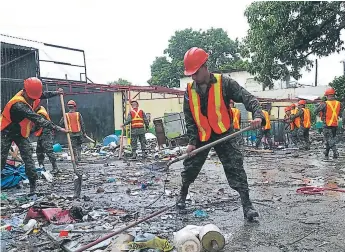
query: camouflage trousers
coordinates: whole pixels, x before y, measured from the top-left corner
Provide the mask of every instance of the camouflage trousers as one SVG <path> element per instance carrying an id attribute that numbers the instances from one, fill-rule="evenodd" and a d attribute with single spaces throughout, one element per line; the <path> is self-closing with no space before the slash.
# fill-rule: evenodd
<path id="1" fill-rule="evenodd" d="M 291 130 L 291 139 L 294 144 L 295 145 L 297 146 L 299 141 L 298 134 L 298 132 L 299 128 L 294 128 L 296 129 Z"/>
<path id="2" fill-rule="evenodd" d="M 263 137 L 265 136 L 266 138 L 270 149 L 272 149 L 273 145 L 271 136 L 270 129 L 265 130 L 261 129 L 260 129 L 258 134 L 257 136 L 256 143 L 256 147 L 260 147 L 259 146 Z M 265 142 L 264 144 L 265 148 L 267 148 L 267 144 Z"/>
<path id="3" fill-rule="evenodd" d="M 338 153 L 337 151 L 336 144 L 337 127 L 325 127 L 323 130 L 324 140 L 326 147 L 326 152 L 327 156 L 331 148 L 332 150 L 334 155 Z"/>
<path id="4" fill-rule="evenodd" d="M 139 139 L 141 145 L 141 149 L 144 153 L 146 150 L 146 146 L 145 129 L 143 128 L 132 128 L 131 131 L 131 145 L 132 151 L 134 154 L 137 149 L 137 147 L 138 139 Z"/>
<path id="5" fill-rule="evenodd" d="M 53 135 L 50 133 L 44 133 L 38 138 L 36 152 L 37 158 L 39 165 L 43 165 L 44 163 L 45 154 L 47 155 L 53 167 L 53 169 L 56 169 L 57 167 L 56 163 L 56 159 L 55 155 L 53 151 Z"/>
<path id="6" fill-rule="evenodd" d="M 12 142 L 13 141 L 17 145 L 20 152 L 21 157 L 24 162 L 25 166 L 25 172 L 30 182 L 30 183 L 34 183 L 37 179 L 37 175 L 35 169 L 35 163 L 32 156 L 33 151 L 32 147 L 28 138 L 25 138 L 20 135 L 11 135 L 11 133 L 5 133 L 1 132 L 1 169 L 4 169 L 8 155 Z"/>
<path id="7" fill-rule="evenodd" d="M 223 166 L 230 187 L 237 191 L 248 191 L 248 187 L 247 176 L 243 166 L 243 156 L 237 144 L 236 139 L 232 139 L 218 144 L 214 148 Z M 207 158 L 210 149 L 207 149 L 189 158 L 188 158 L 183 162 L 184 168 L 182 172 L 181 172 L 183 187 L 188 188 L 190 184 L 194 182 Z M 195 148 L 199 148 L 204 145 L 208 143 L 216 140 L 221 137 L 218 135 L 212 135 L 210 140 L 204 143 L 198 142 Z"/>
<path id="8" fill-rule="evenodd" d="M 73 136 L 72 134 L 71 139 L 71 140 L 74 156 L 76 161 L 81 161 L 81 153 L 83 140 L 81 135 Z"/>
<path id="9" fill-rule="evenodd" d="M 300 147 L 306 150 L 309 150 L 310 148 L 309 131 L 310 129 L 308 128 L 300 127 L 298 131 L 298 136 L 301 143 L 301 146 Z"/>

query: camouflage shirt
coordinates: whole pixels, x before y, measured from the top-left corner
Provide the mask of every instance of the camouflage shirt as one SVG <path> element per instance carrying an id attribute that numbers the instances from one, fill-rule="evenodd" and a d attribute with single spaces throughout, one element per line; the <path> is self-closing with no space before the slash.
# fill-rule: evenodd
<path id="1" fill-rule="evenodd" d="M 327 106 L 325 102 L 320 103 L 319 105 L 314 112 L 315 116 L 316 115 L 321 112 L 323 112 L 323 114 L 321 119 L 324 123 L 325 121 L 325 119 Z M 344 128 L 345 118 L 345 111 L 344 106 L 341 102 L 340 105 L 340 110 L 339 117 L 342 117 L 343 125 Z M 326 124 L 325 127 L 328 127 Z"/>
<path id="2" fill-rule="evenodd" d="M 253 118 L 261 118 L 263 127 L 266 124 L 264 116 L 262 112 L 260 104 L 258 100 L 251 94 L 247 90 L 242 87 L 234 80 L 230 78 L 230 76 L 222 74 L 222 85 L 223 99 L 227 108 L 229 108 L 230 99 L 234 101 L 234 102 L 243 103 L 245 107 L 248 111 L 253 113 Z M 189 139 L 189 144 L 195 145 L 198 138 L 198 129 L 193 117 L 190 107 L 189 100 L 188 90 L 186 90 L 184 97 L 184 103 L 183 108 L 184 112 L 187 131 L 187 135 Z M 208 96 L 209 90 L 212 85 L 217 82 L 217 81 L 213 74 L 211 74 L 210 82 L 205 93 L 202 92 L 200 87 L 194 82 L 192 88 L 196 90 L 200 98 L 201 113 L 205 116 L 207 116 Z"/>
<path id="3" fill-rule="evenodd" d="M 33 109 L 26 104 L 22 102 L 18 102 L 13 105 L 12 106 L 10 110 L 11 119 L 12 123 L 3 131 L 5 135 L 6 134 L 9 133 L 15 135 L 21 135 L 21 128 L 19 124 L 20 122 L 26 118 L 33 122 L 36 125 L 41 128 L 41 127 L 51 129 L 49 130 L 57 129 L 58 126 L 54 124 L 50 121 L 46 120 L 35 112 Z M 45 91 L 40 98 L 41 99 L 46 99 L 59 95 L 59 92 L 55 91 Z"/>

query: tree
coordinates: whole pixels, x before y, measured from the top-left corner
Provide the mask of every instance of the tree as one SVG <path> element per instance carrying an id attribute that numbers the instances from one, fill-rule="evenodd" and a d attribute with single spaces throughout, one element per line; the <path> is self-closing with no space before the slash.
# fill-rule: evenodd
<path id="1" fill-rule="evenodd" d="M 273 1 L 253 2 L 245 12 L 250 28 L 246 38 L 244 39 L 243 56 L 250 58 L 251 62 L 248 69 L 250 73 L 257 74 L 257 79 L 263 82 L 268 87 L 273 86 L 273 80 L 285 79 L 291 76 L 297 80 L 301 77 L 300 73 L 302 69 L 310 70 L 313 65 L 313 61 L 309 59 L 309 55 L 315 55 L 319 57 L 331 55 L 329 54 L 343 50 L 343 42 L 340 38 L 340 31 L 345 28 L 345 1 Z"/>
<path id="2" fill-rule="evenodd" d="M 335 89 L 336 91 L 336 99 L 338 99 L 340 101 L 345 102 L 345 75 L 339 77 L 335 77 L 335 78 L 329 85 Z"/>
<path id="3" fill-rule="evenodd" d="M 113 81 L 107 83 L 110 85 L 132 85 L 132 83 L 125 79 L 120 78 L 116 81 Z"/>
<path id="4" fill-rule="evenodd" d="M 151 79 L 147 82 L 152 85 L 157 85 L 171 87 L 178 87 L 180 78 L 184 76 L 183 71 L 184 67 L 183 60 L 185 52 L 192 47 L 200 47 L 206 50 L 210 54 L 208 62 L 208 66 L 211 71 L 220 71 L 241 69 L 242 70 L 247 67 L 247 62 L 242 60 L 240 57 L 240 44 L 238 40 L 231 40 L 223 29 L 217 28 L 212 28 L 205 31 L 189 29 L 178 31 L 170 38 L 168 48 L 164 50 L 165 56 L 157 57 L 151 66 Z"/>

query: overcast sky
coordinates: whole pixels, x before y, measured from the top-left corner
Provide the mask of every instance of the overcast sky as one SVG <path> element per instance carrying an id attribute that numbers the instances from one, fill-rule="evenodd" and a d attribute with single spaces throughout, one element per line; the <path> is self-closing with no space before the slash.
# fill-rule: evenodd
<path id="1" fill-rule="evenodd" d="M 10 1 L 1 1 L 0 32 L 6 34 L 59 45 L 77 48 L 85 50 L 89 78 L 97 83 L 104 83 L 120 78 L 124 78 L 138 85 L 144 85 L 150 77 L 150 67 L 156 56 L 161 56 L 168 43 L 169 38 L 173 35 L 175 31 L 191 27 L 195 29 L 222 28 L 227 31 L 230 38 L 245 37 L 248 26 L 243 14 L 246 7 L 252 1 L 231 1 L 177 0 L 171 1 L 145 0 L 108 1 L 72 0 L 46 1 L 36 0 L 24 1 L 12 0 Z M 65 61 L 75 64 L 83 64 L 81 54 L 49 48 L 36 43 L 25 42 L 0 36 L 0 40 L 40 48 L 40 58 L 45 59 Z M 340 61 L 345 58 L 345 51 L 341 55 L 336 54 L 319 60 L 319 84 L 325 85 L 335 77 L 342 74 L 342 65 Z M 41 72 L 42 76 L 63 78 L 66 72 L 70 78 L 78 78 L 80 69 L 43 63 Z M 314 72 L 303 74 L 303 78 L 299 82 L 306 84 L 314 83 Z"/>

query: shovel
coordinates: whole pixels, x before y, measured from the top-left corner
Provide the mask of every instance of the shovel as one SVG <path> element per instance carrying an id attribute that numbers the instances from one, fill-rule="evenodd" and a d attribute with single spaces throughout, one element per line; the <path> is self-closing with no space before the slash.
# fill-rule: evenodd
<path id="1" fill-rule="evenodd" d="M 80 198 L 82 182 L 82 175 L 78 172 L 77 168 L 74 154 L 71 142 L 70 134 L 71 133 L 67 132 L 67 138 L 69 150 L 71 155 L 71 159 L 75 175 L 74 182 L 74 198 Z M 62 109 L 64 121 L 65 128 L 68 129 L 67 117 L 66 116 L 64 100 L 63 94 L 60 94 L 60 98 Z"/>
<path id="2" fill-rule="evenodd" d="M 171 165 L 179 161 L 183 160 L 201 152 L 214 146 L 225 141 L 232 139 L 247 131 L 251 130 L 252 128 L 253 127 L 249 126 L 248 127 L 226 136 L 222 138 L 196 149 L 189 153 L 183 154 L 183 155 L 176 158 L 165 163 L 164 163 L 161 161 L 152 165 L 158 166 L 162 166 L 161 168 L 165 167 L 166 168 L 168 169 Z"/>

